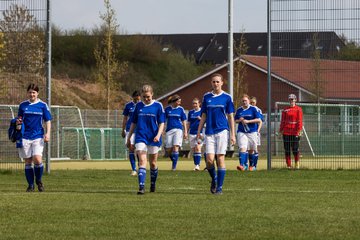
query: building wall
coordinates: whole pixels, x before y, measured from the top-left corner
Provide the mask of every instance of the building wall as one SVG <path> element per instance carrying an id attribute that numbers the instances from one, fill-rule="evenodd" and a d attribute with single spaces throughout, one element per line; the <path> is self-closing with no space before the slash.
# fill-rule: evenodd
<path id="1" fill-rule="evenodd" d="M 181 104 L 184 108 L 186 110 L 190 110 L 193 108 L 192 105 L 192 101 L 195 97 L 202 101 L 202 98 L 205 93 L 211 91 L 211 82 L 210 75 L 209 75 L 189 86 L 180 90 L 173 94 L 177 94 L 181 97 L 182 101 L 182 104 Z M 226 92 L 227 86 L 227 80 L 225 79 L 227 75 L 227 70 L 228 69 L 224 68 L 217 72 L 221 74 L 224 76 L 225 82 L 223 88 Z M 167 98 L 159 101 L 163 104 L 164 107 L 168 106 L 167 102 Z"/>

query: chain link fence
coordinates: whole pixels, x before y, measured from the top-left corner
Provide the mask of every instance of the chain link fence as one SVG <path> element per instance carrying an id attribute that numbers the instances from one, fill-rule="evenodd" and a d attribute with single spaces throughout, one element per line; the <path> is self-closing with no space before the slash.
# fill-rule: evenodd
<path id="1" fill-rule="evenodd" d="M 278 127 L 283 109 L 288 106 L 287 95 L 293 92 L 297 97 L 298 105 L 302 107 L 304 115 L 304 126 L 300 144 L 301 160 L 303 167 L 340 169 L 347 168 L 360 168 L 360 152 L 358 147 L 360 143 L 359 126 L 359 120 L 360 84 L 360 60 L 357 55 L 360 49 L 360 1 L 346 0 L 315 0 L 311 1 L 293 0 L 273 0 L 271 3 L 272 57 L 271 61 L 273 78 L 273 85 L 271 94 L 273 97 L 282 96 L 282 99 L 272 102 L 274 112 L 275 112 L 272 124 L 274 126 L 272 167 L 285 167 L 284 151 L 282 139 L 277 136 Z"/>
<path id="2" fill-rule="evenodd" d="M 126 159 L 126 152 L 125 141 L 121 136 L 122 116 L 122 112 L 115 110 L 111 111 L 103 110 L 80 110 L 79 108 L 70 106 L 52 106 L 51 110 L 53 119 L 52 122 L 51 143 L 51 160 L 119 160 Z M 21 159 L 19 158 L 15 144 L 8 140 L 7 131 L 11 119 L 17 116 L 18 105 L 0 105 L 1 126 L 0 127 L 0 143 L 1 147 L 0 154 L 0 168 L 7 168 L 10 166 L 18 167 L 14 163 L 21 163 Z"/>

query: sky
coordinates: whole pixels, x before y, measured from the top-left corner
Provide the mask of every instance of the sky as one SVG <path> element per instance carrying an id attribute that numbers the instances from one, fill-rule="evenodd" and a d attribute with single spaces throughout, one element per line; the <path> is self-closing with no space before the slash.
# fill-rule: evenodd
<path id="1" fill-rule="evenodd" d="M 160 34 L 183 33 L 203 33 L 228 32 L 228 0 L 109 0 L 116 13 L 117 21 L 120 26 L 120 32 L 128 34 Z M 103 0 L 51 0 L 52 16 L 52 22 L 63 30 L 71 30 L 80 28 L 91 29 L 96 26 L 100 25 L 100 21 L 99 14 L 105 12 L 105 8 Z M 267 6 L 267 0 L 233 0 L 234 4 L 233 11 L 234 32 L 265 32 L 267 24 L 266 16 Z"/>

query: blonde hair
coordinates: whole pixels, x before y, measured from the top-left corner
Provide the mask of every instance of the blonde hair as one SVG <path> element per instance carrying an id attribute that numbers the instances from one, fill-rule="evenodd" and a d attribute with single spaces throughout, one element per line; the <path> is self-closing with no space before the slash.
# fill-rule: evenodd
<path id="1" fill-rule="evenodd" d="M 153 88 L 149 85 L 143 85 L 141 92 L 143 93 L 147 92 L 151 92 L 153 95 Z"/>
<path id="2" fill-rule="evenodd" d="M 192 101 L 192 102 L 196 101 L 200 103 L 200 100 L 199 99 L 195 97 Z"/>
<path id="3" fill-rule="evenodd" d="M 215 77 L 220 77 L 222 82 L 223 80 L 223 76 L 219 73 L 215 73 L 211 75 L 211 79 L 213 79 Z"/>
<path id="4" fill-rule="evenodd" d="M 249 95 L 245 94 L 243 94 L 242 97 L 243 99 L 245 97 L 249 99 L 250 101 L 250 99 Z"/>

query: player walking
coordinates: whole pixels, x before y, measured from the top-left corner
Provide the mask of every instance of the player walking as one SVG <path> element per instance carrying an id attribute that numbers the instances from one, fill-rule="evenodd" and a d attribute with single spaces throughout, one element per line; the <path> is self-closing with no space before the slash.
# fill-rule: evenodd
<path id="1" fill-rule="evenodd" d="M 256 108 L 259 113 L 261 117 L 261 121 L 260 123 L 256 123 L 257 127 L 257 145 L 254 153 L 253 166 L 253 168 L 250 161 L 250 165 L 249 169 L 250 171 L 254 171 L 257 169 L 257 165 L 259 156 L 258 147 L 259 146 L 261 145 L 261 135 L 260 130 L 261 132 L 262 125 L 264 121 L 264 117 L 262 113 L 261 109 L 256 106 L 257 105 L 257 101 L 256 97 L 251 97 L 250 100 L 250 104 Z"/>
<path id="2" fill-rule="evenodd" d="M 131 124 L 131 117 L 135 109 L 135 105 L 140 101 L 140 94 L 138 91 L 134 91 L 132 95 L 132 101 L 128 102 L 125 106 L 123 112 L 122 133 L 122 137 L 125 138 L 125 143 L 126 145 L 126 140 L 129 136 L 128 135 Z M 132 172 L 131 173 L 132 177 L 137 175 L 136 167 L 135 152 L 134 154 L 135 148 L 135 134 L 133 134 L 130 138 L 129 156 L 129 160 L 131 165 Z"/>
<path id="3" fill-rule="evenodd" d="M 238 145 L 239 149 L 239 159 L 240 165 L 236 167 L 239 171 L 244 171 L 248 169 L 247 161 L 249 156 L 249 161 L 251 170 L 254 170 L 254 154 L 257 147 L 258 137 L 258 125 L 261 121 L 261 116 L 255 107 L 250 105 L 249 95 L 244 94 L 242 98 L 242 106 L 237 109 L 235 116 L 235 122 L 238 123 L 237 138 Z"/>
<path id="4" fill-rule="evenodd" d="M 198 98 L 194 98 L 192 102 L 194 108 L 188 112 L 188 121 L 189 137 L 190 145 L 193 155 L 194 164 L 195 166 L 194 171 L 199 171 L 200 169 L 201 157 L 202 155 L 201 150 L 203 143 L 203 137 L 202 135 L 200 140 L 197 139 L 197 133 L 199 125 L 201 118 L 201 112 L 200 103 Z"/>
<path id="5" fill-rule="evenodd" d="M 207 169 L 211 177 L 211 184 L 210 191 L 214 194 L 222 194 L 222 189 L 226 171 L 225 164 L 225 156 L 228 145 L 229 131 L 230 129 L 230 138 L 231 144 L 235 144 L 236 140 L 234 130 L 234 105 L 231 96 L 222 90 L 223 82 L 223 78 L 221 74 L 215 73 L 211 77 L 212 92 L 206 93 L 203 98 L 201 110 L 202 115 L 197 133 L 197 139 L 201 139 L 201 132 L 206 121 L 205 139 L 206 143 L 206 153 Z M 214 162 L 216 154 L 217 158 L 216 160 L 217 166 L 217 174 L 216 174 Z"/>
<path id="6" fill-rule="evenodd" d="M 131 119 L 131 124 L 128 136 L 131 136 L 135 132 L 135 143 L 136 153 L 139 158 L 139 166 L 138 175 L 139 187 L 138 194 L 143 195 L 145 192 L 146 169 L 147 163 L 147 154 L 149 154 L 151 182 L 150 192 L 155 192 L 156 184 L 158 173 L 157 161 L 159 149 L 162 143 L 161 137 L 164 127 L 165 116 L 162 104 L 160 102 L 153 100 L 153 88 L 149 85 L 144 85 L 141 91 L 142 101 L 136 104 L 134 112 Z M 130 147 L 131 143 L 130 138 L 127 138 L 127 146 Z"/>
<path id="7" fill-rule="evenodd" d="M 44 145 L 44 142 L 50 142 L 51 121 L 52 117 L 49 108 L 47 104 L 38 98 L 39 88 L 37 84 L 28 84 L 27 92 L 29 99 L 23 102 L 19 105 L 17 124 L 21 124 L 24 127 L 22 139 L 23 148 L 19 148 L 19 156 L 25 160 L 25 174 L 28 184 L 27 192 L 34 192 L 34 177 L 39 192 L 44 192 L 44 186 L 42 181 L 42 177 L 44 168 L 42 161 L 42 157 Z M 45 132 L 43 128 L 43 122 L 45 122 L 46 128 Z"/>
<path id="8" fill-rule="evenodd" d="M 179 150 L 182 146 L 183 138 L 187 139 L 187 134 L 186 115 L 185 111 L 181 106 L 181 99 L 179 95 L 175 94 L 176 95 L 171 96 L 168 102 L 170 105 L 165 108 L 165 116 L 167 120 L 166 125 L 165 143 L 165 147 L 167 150 L 169 155 L 172 162 L 172 170 L 175 171 L 177 166 L 177 164 L 179 157 Z"/>
<path id="9" fill-rule="evenodd" d="M 303 123 L 303 113 L 301 108 L 295 104 L 297 99 L 295 94 L 290 94 L 288 97 L 291 106 L 285 108 L 282 113 L 280 128 L 279 134 L 283 135 L 284 148 L 285 152 L 285 157 L 287 168 L 291 169 L 291 149 L 295 159 L 295 168 L 298 169 L 300 168 L 300 164 L 299 160 L 300 160 L 299 148 L 300 134 L 302 129 Z"/>

